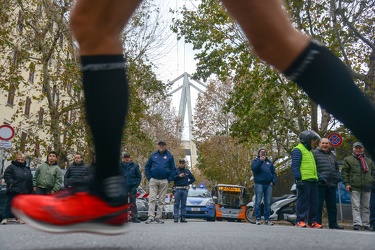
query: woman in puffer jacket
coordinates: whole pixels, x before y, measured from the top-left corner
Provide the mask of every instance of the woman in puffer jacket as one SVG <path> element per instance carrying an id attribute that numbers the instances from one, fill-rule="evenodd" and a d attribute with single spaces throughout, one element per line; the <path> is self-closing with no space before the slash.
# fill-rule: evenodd
<path id="1" fill-rule="evenodd" d="M 7 167 L 4 173 L 4 181 L 6 182 L 7 186 L 6 194 L 7 198 L 5 205 L 2 219 L 1 224 L 7 224 L 8 220 L 11 216 L 11 202 L 14 197 L 19 194 L 28 194 L 32 193 L 33 187 L 32 174 L 30 168 L 26 166 L 25 161 L 25 157 L 21 152 L 17 156 L 16 160 L 11 162 L 12 164 Z M 17 219 L 16 223 L 24 224 L 23 220 Z"/>

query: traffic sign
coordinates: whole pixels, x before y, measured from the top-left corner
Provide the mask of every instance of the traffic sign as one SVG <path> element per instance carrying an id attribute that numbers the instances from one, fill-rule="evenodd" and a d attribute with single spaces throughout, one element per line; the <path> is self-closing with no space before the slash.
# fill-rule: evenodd
<path id="1" fill-rule="evenodd" d="M 2 148 L 11 149 L 12 147 L 12 142 L 7 140 L 3 141 L 4 140 L 0 140 L 0 148 Z"/>
<path id="2" fill-rule="evenodd" d="M 335 147 L 337 147 L 341 145 L 343 141 L 343 139 L 341 135 L 337 133 L 330 133 L 327 138 L 329 139 L 329 142 L 330 146 Z"/>
<path id="3" fill-rule="evenodd" d="M 11 140 L 14 136 L 15 132 L 12 126 L 4 124 L 6 125 L 1 125 L 0 128 L 0 140 Z"/>

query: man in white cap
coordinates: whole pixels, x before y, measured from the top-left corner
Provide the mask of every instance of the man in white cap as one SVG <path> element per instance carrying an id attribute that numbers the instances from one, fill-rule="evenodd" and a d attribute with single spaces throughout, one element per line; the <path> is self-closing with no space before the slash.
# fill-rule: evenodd
<path id="1" fill-rule="evenodd" d="M 364 145 L 360 142 L 355 142 L 353 145 L 353 154 L 344 158 L 344 166 L 342 170 L 342 179 L 346 190 L 351 193 L 350 197 L 352 206 L 353 224 L 353 230 L 370 230 L 369 218 L 370 214 L 370 210 L 369 208 L 372 183 L 374 182 L 375 168 L 374 164 L 370 159 L 365 156 L 364 151 Z"/>

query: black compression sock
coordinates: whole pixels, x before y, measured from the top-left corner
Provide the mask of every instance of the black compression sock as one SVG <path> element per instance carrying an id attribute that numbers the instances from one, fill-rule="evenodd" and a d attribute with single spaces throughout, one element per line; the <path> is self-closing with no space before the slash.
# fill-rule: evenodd
<path id="1" fill-rule="evenodd" d="M 332 53 L 328 49 L 313 40 L 309 45 L 288 69 L 283 73 L 288 77 L 302 87 L 312 100 L 313 100 L 343 123 L 365 146 L 368 151 L 375 157 L 375 108 L 354 83 L 350 73 L 346 66 Z"/>
<path id="2" fill-rule="evenodd" d="M 119 175 L 120 148 L 121 144 L 122 134 L 125 124 L 125 117 L 127 113 L 128 105 L 128 86 L 123 55 L 97 55 L 93 56 L 82 56 L 81 58 L 86 109 L 87 118 L 94 140 L 96 155 L 96 167 L 94 179 L 98 186 L 102 184 L 105 179 Z"/>

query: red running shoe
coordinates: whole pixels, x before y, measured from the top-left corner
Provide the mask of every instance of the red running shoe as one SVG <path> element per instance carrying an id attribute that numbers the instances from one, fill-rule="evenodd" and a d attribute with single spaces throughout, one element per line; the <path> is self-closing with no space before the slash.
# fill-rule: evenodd
<path id="1" fill-rule="evenodd" d="M 314 222 L 312 224 L 308 224 L 309 227 L 312 228 L 322 228 L 322 225 L 318 224 L 320 223 Z"/>
<path id="2" fill-rule="evenodd" d="M 128 222 L 131 218 L 130 214 L 132 205 L 130 204 L 125 204 L 118 206 L 112 206 L 97 196 L 86 192 L 67 192 L 69 191 L 54 195 L 20 195 L 15 197 L 12 201 L 12 211 L 16 217 L 20 218 L 33 227 L 40 230 L 55 233 L 62 233 L 83 232 L 112 235 L 124 233 L 125 229 L 124 224 Z"/>
<path id="3" fill-rule="evenodd" d="M 298 222 L 295 226 L 297 227 L 304 228 L 308 227 L 307 226 L 306 223 L 303 221 Z"/>

